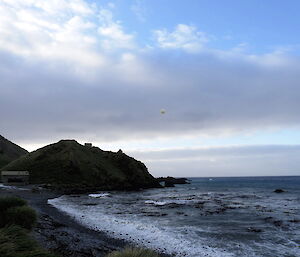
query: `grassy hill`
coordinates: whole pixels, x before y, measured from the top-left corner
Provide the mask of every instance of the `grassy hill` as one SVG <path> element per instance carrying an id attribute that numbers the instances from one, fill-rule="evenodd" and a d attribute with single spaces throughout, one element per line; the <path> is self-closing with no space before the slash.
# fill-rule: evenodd
<path id="1" fill-rule="evenodd" d="M 114 190 L 131 189 L 159 187 L 158 183 L 147 170 L 146 166 L 141 162 L 134 159 L 128 156 L 121 151 L 116 153 L 102 150 L 96 147 L 83 146 L 74 140 L 62 140 L 57 143 L 49 145 L 28 154 L 14 161 L 1 169 L 4 170 L 28 170 L 30 173 L 30 183 L 45 183 L 65 187 L 77 188 L 78 190 L 92 187 L 99 188 L 106 190 Z"/>
<path id="2" fill-rule="evenodd" d="M 0 168 L 6 165 L 12 161 L 17 159 L 22 156 L 28 153 L 26 150 L 8 140 L 2 136 L 0 134 Z"/>

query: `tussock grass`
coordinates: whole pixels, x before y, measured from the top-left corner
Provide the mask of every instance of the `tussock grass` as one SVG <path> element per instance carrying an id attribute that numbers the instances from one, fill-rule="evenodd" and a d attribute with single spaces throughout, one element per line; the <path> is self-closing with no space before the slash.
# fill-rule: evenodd
<path id="1" fill-rule="evenodd" d="M 21 206 L 17 207 L 9 208 L 6 212 L 7 216 L 6 221 L 7 219 L 7 225 L 11 225 L 14 224 L 18 225 L 23 228 L 31 230 L 35 224 L 37 219 L 36 212 L 31 208 L 27 206 Z"/>
<path id="2" fill-rule="evenodd" d="M 0 212 L 6 211 L 9 208 L 14 207 L 23 206 L 27 205 L 27 202 L 24 200 L 20 198 L 14 197 L 1 197 L 0 200 Z"/>
<path id="3" fill-rule="evenodd" d="M 28 235 L 27 231 L 16 225 L 11 226 L 0 229 L 0 256 L 3 257 L 55 257 L 55 256 L 41 249 L 33 239 Z"/>
<path id="4" fill-rule="evenodd" d="M 106 257 L 160 257 L 156 253 L 148 249 L 134 248 L 127 248 L 121 251 L 115 251 L 107 255 Z"/>
<path id="5" fill-rule="evenodd" d="M 0 197 L 0 257 L 55 257 L 55 256 L 47 252 L 39 247 L 37 243 L 33 240 L 29 234 L 35 223 L 37 218 L 36 214 L 34 210 L 28 206 L 26 201 L 22 199 L 14 197 Z"/>
<path id="6" fill-rule="evenodd" d="M 1 197 L 0 200 L 0 227 L 5 227 L 3 226 L 7 225 L 7 219 L 8 217 L 7 212 L 10 208 L 26 206 L 27 204 L 28 203 L 24 200 L 16 197 Z"/>
<path id="7" fill-rule="evenodd" d="M 35 223 L 37 219 L 37 217 L 35 211 L 31 208 L 27 206 L 27 202 L 24 200 L 20 198 L 14 197 L 1 197 L 0 200 L 0 227 L 8 226 L 13 224 L 18 225 L 23 228 L 31 230 Z"/>

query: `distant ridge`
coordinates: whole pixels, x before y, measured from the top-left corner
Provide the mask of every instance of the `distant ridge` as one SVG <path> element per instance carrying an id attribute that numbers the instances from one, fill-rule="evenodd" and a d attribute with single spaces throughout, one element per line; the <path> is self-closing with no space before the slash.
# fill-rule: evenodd
<path id="1" fill-rule="evenodd" d="M 30 173 L 30 183 L 39 184 L 49 184 L 54 185 L 63 189 L 70 188 L 74 191 L 84 191 L 90 188 L 96 188 L 106 190 L 122 190 L 157 187 L 161 187 L 156 180 L 148 171 L 146 167 L 142 162 L 138 161 L 133 158 L 126 155 L 121 150 L 116 153 L 108 151 L 104 151 L 97 147 L 84 146 L 73 140 L 61 140 L 59 142 L 46 146 L 28 154 L 16 160 L 1 169 L 4 170 L 28 170 Z"/>
<path id="2" fill-rule="evenodd" d="M 0 168 L 1 168 L 6 165 L 12 161 L 17 159 L 22 156 L 28 153 L 29 152 L 19 146 L 0 135 Z"/>

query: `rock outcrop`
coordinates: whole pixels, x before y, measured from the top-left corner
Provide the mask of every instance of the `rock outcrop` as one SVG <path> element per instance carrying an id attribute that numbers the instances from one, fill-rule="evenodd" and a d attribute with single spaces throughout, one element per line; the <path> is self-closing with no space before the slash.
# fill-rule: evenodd
<path id="1" fill-rule="evenodd" d="M 276 193 L 281 193 L 286 192 L 282 189 L 277 189 L 273 191 Z"/>
<path id="2" fill-rule="evenodd" d="M 157 178 L 157 181 L 161 183 L 162 182 L 163 182 L 165 187 L 174 187 L 175 184 L 189 184 L 188 179 L 186 178 L 176 178 L 168 176 L 169 177 L 161 177 Z"/>

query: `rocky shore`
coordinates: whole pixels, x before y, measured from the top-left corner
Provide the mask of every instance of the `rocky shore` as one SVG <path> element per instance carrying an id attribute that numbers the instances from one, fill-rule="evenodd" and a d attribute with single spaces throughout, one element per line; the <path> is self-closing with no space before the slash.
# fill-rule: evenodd
<path id="1" fill-rule="evenodd" d="M 95 231 L 87 228 L 76 222 L 67 215 L 59 211 L 47 203 L 48 199 L 58 198 L 59 194 L 46 190 L 35 191 L 28 188 L 24 190 L 16 189 L 4 189 L 0 188 L 0 196 L 11 195 L 20 197 L 28 201 L 28 204 L 35 209 L 38 214 L 39 219 L 33 231 L 33 236 L 39 243 L 43 247 L 60 256 L 69 257 L 103 257 L 112 251 L 122 249 L 131 244 L 124 240 L 116 239 L 108 236 L 103 232 Z"/>

